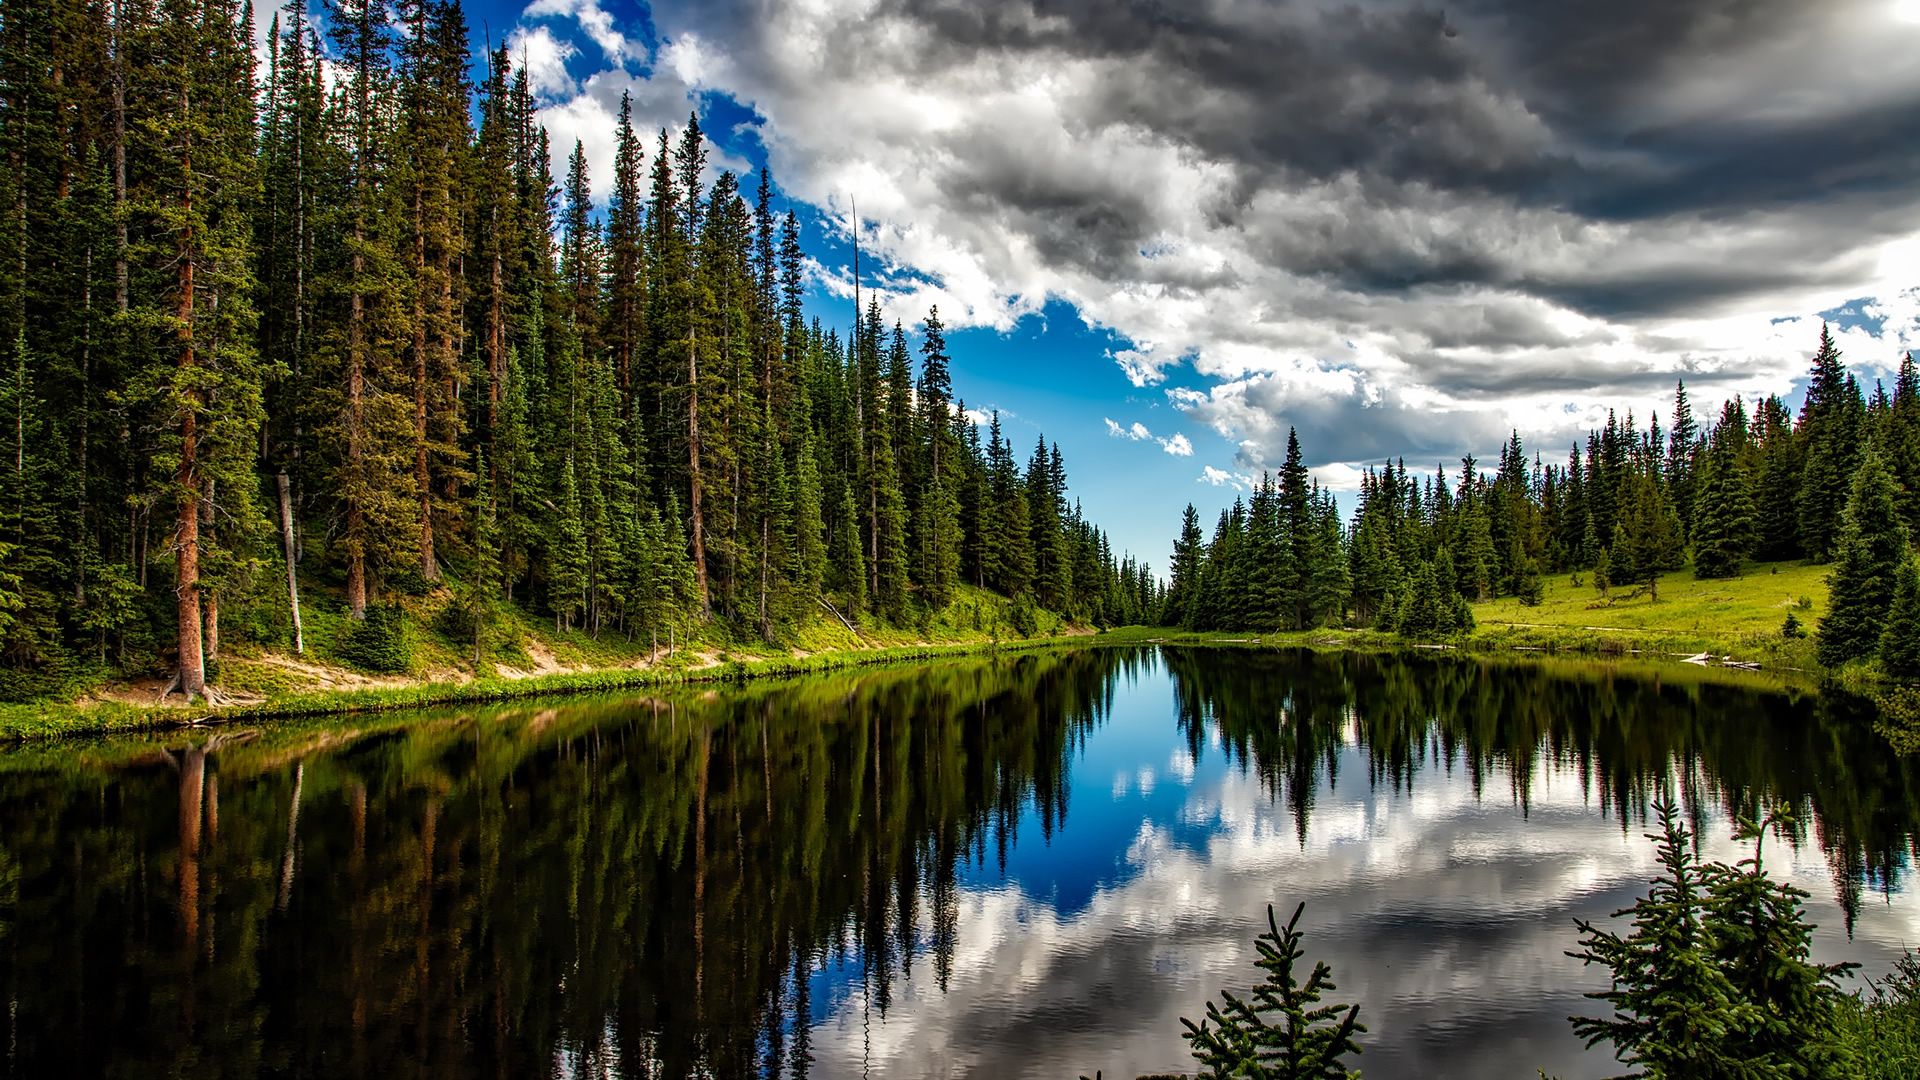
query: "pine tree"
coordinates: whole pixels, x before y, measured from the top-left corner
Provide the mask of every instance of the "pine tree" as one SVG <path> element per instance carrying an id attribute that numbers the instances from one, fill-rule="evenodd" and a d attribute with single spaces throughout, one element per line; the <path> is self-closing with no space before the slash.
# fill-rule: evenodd
<path id="1" fill-rule="evenodd" d="M 1908 538 L 1897 507 L 1897 491 L 1882 456 L 1869 448 L 1858 471 L 1838 529 L 1833 570 L 1830 577 L 1829 613 L 1820 620 L 1816 637 L 1818 660 L 1833 669 L 1853 660 L 1872 655 L 1878 645 L 1892 604 L 1896 570 L 1908 557 Z"/>
<path id="2" fill-rule="evenodd" d="M 395 234 L 401 219 L 385 205 L 394 193 L 387 183 L 393 139 L 382 104 L 390 92 L 390 20 L 385 0 L 338 0 L 330 6 L 330 31 L 345 71 L 341 122 L 348 170 L 337 226 L 341 249 L 329 289 L 344 298 L 344 310 L 329 313 L 328 332 L 321 336 L 316 363 L 327 371 L 320 384 L 333 391 L 321 442 L 338 450 L 328 485 L 340 503 L 339 555 L 345 566 L 347 603 L 351 619 L 365 619 L 371 581 L 381 568 L 402 565 L 416 548 L 419 501 L 415 492 L 413 404 L 398 391 L 404 383 L 397 347 L 404 325 Z"/>
<path id="3" fill-rule="evenodd" d="M 1904 355 L 1895 380 L 1895 388 L 1889 408 L 1884 441 L 1886 453 L 1896 481 L 1902 490 L 1902 509 L 1910 536 L 1920 537 L 1920 371 L 1910 352 Z"/>
<path id="4" fill-rule="evenodd" d="M 1301 904 L 1283 929 L 1268 906 L 1269 929 L 1255 940 L 1263 978 L 1246 999 L 1224 990 L 1221 1003 L 1208 1002 L 1206 1017 L 1198 1024 L 1182 1018 L 1195 1059 L 1217 1076 L 1293 1080 L 1353 1076 L 1344 1059 L 1362 1052 L 1355 1038 L 1367 1030 L 1358 1020 L 1359 1005 L 1320 1004 L 1327 993 L 1336 989 L 1329 966 L 1317 961 L 1303 982 L 1294 971 L 1305 956 L 1298 924 L 1305 907 Z"/>
<path id="5" fill-rule="evenodd" d="M 918 388 L 919 430 L 924 433 L 926 460 L 923 485 L 915 509 L 916 576 L 929 606 L 937 610 L 950 602 L 959 574 L 963 540 L 959 491 L 961 449 L 952 431 L 952 386 L 943 328 L 937 307 L 930 309 L 925 323 L 922 347 L 922 371 Z"/>
<path id="6" fill-rule="evenodd" d="M 1920 679 L 1920 558 L 1909 550 L 1896 571 L 1892 604 L 1883 628 L 1879 644 L 1879 657 L 1883 671 L 1891 677 L 1906 680 Z"/>
<path id="7" fill-rule="evenodd" d="M 1669 498 L 1674 506 L 1685 536 L 1690 536 L 1694 520 L 1696 493 L 1700 485 L 1697 476 L 1701 444 L 1683 380 L 1676 383 L 1674 408 L 1666 453 L 1666 462 L 1663 475 L 1668 487 Z"/>
<path id="8" fill-rule="evenodd" d="M 1175 543 L 1169 567 L 1170 579 L 1166 595 L 1166 606 L 1159 620 L 1164 624 L 1174 626 L 1189 626 L 1193 600 L 1198 588 L 1198 580 L 1205 558 L 1204 537 L 1196 508 L 1190 502 L 1184 511 L 1181 532 Z"/>
<path id="9" fill-rule="evenodd" d="M 1823 324 L 1819 347 L 1815 355 L 1799 426 L 1806 454 L 1800 481 L 1798 508 L 1799 538 L 1807 554 L 1817 561 L 1824 561 L 1835 552 L 1840 514 L 1848 500 L 1849 484 L 1857 464 L 1864 408 L 1857 386 L 1847 374 L 1828 328 Z"/>
<path id="10" fill-rule="evenodd" d="M 1623 936 L 1578 919 L 1582 948 L 1570 956 L 1611 970 L 1612 988 L 1586 996 L 1613 1006 L 1613 1017 L 1573 1017 L 1574 1030 L 1590 1047 L 1609 1041 L 1619 1059 L 1651 1080 L 1769 1076 L 1837 1077 L 1848 1073 L 1826 1037 L 1837 992 L 1833 982 L 1845 968 L 1815 965 L 1807 958 L 1811 927 L 1804 923 L 1797 890 L 1767 881 L 1758 851 L 1738 866 L 1702 865 L 1674 804 L 1655 804 L 1662 832 L 1653 836 L 1663 872 L 1646 896 L 1615 917 L 1632 915 L 1632 931 Z M 1738 836 L 1755 839 L 1761 831 L 1747 825 Z"/>
<path id="11" fill-rule="evenodd" d="M 1715 430 L 1700 471 L 1692 536 L 1696 577 L 1706 579 L 1736 576 L 1752 544 L 1754 531 L 1751 486 L 1738 443 L 1745 427 L 1736 402 L 1730 402 Z"/>
<path id="12" fill-rule="evenodd" d="M 1658 601 L 1657 582 L 1662 573 L 1678 560 L 1681 550 L 1680 532 L 1677 519 L 1656 477 L 1650 471 L 1635 469 L 1624 479 L 1620 494 L 1618 522 L 1610 549 L 1612 582 L 1647 586 L 1651 600 Z"/>
<path id="13" fill-rule="evenodd" d="M 567 630 L 584 607 L 584 597 L 588 583 L 588 558 L 586 528 L 583 518 L 574 457 L 570 452 L 561 464 L 549 582 L 549 604 L 554 614 L 556 631 Z"/>
<path id="14" fill-rule="evenodd" d="M 1791 840 L 1786 816 L 1770 816 L 1761 823 L 1740 819 L 1734 841 L 1754 843 L 1753 854 L 1732 865 L 1714 864 L 1704 869 L 1709 892 L 1706 915 L 1713 938 L 1712 954 L 1741 1002 L 1753 1006 L 1754 1024 L 1727 1033 L 1732 1058 L 1767 1063 L 1777 1075 L 1836 1078 L 1858 1075 L 1842 1046 L 1828 1034 L 1836 1027 L 1835 1009 L 1841 997 L 1835 983 L 1858 965 L 1825 965 L 1811 962 L 1813 928 L 1804 917 L 1805 890 L 1769 878 L 1764 861 L 1764 845 L 1769 831 Z"/>
<path id="15" fill-rule="evenodd" d="M 1768 397 L 1756 406 L 1753 428 L 1760 455 L 1760 466 L 1754 487 L 1758 533 L 1756 557 L 1769 560 L 1791 559 L 1804 555 L 1800 539 L 1800 483 L 1804 469 L 1804 441 L 1793 431 L 1790 416 L 1784 403 L 1776 397 Z"/>

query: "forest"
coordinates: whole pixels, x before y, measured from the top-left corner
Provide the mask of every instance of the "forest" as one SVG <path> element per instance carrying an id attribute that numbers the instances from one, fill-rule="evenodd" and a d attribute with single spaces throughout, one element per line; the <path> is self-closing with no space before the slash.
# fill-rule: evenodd
<path id="1" fill-rule="evenodd" d="M 771 178 L 713 171 L 697 117 L 649 142 L 622 101 L 612 177 L 590 177 L 581 146 L 551 147 L 524 71 L 502 46 L 470 81 L 473 32 L 456 0 L 333 0 L 321 30 L 298 1 L 275 16 L 259 60 L 251 4 L 233 0 L 0 0 L 0 340 L 8 343 L 0 394 L 8 444 L 0 478 L 0 696 L 26 700 L 116 675 L 172 675 L 190 699 L 217 680 L 222 642 L 301 648 L 300 602 L 340 605 L 349 623 L 338 653 L 377 671 L 406 627 L 396 597 L 441 595 L 447 631 L 480 643 L 514 609 L 567 629 L 661 641 L 690 630 L 776 643 L 810 620 L 914 626 L 966 584 L 1013 597 L 1016 617 L 1042 609 L 1095 625 L 1148 621 L 1159 590 L 1146 565 L 1120 556 L 1070 499 L 1060 450 L 1041 436 L 1028 453 L 956 398 L 938 310 L 911 337 L 870 292 L 844 334 L 802 313 L 811 270 L 793 209 L 781 209 Z"/>
<path id="2" fill-rule="evenodd" d="M 1829 607 L 1815 631 L 1789 613 L 1781 631 L 1790 636 L 1815 632 L 1818 660 L 1829 669 L 1872 658 L 1891 676 L 1920 678 L 1920 568 L 1910 542 L 1920 534 L 1920 376 L 1910 355 L 1902 360 L 1891 392 L 1877 381 L 1869 394 L 1847 368 L 1829 330 L 1823 327 L 1797 417 L 1778 395 L 1761 399 L 1750 414 L 1739 397 L 1727 402 L 1709 426 L 1694 417 L 1684 382 L 1677 384 L 1667 430 L 1655 414 L 1643 431 L 1632 415 L 1615 416 L 1570 449 L 1565 465 L 1530 458 L 1516 432 L 1490 474 L 1469 454 L 1450 479 L 1445 465 L 1420 478 L 1401 460 L 1365 472 L 1352 521 L 1343 525 L 1332 497 L 1311 480 L 1297 439 L 1291 436 L 1284 465 L 1221 515 L 1209 540 L 1190 504 L 1174 549 L 1162 621 L 1195 629 L 1278 630 L 1357 623 L 1412 636 L 1442 635 L 1472 628 L 1471 602 L 1507 595 L 1538 604 L 1545 574 L 1568 574 L 1598 595 L 1644 593 L 1657 602 L 1661 576 L 1685 570 L 1705 579 L 1735 577 L 1752 562 L 1802 560 L 1831 566 Z"/>

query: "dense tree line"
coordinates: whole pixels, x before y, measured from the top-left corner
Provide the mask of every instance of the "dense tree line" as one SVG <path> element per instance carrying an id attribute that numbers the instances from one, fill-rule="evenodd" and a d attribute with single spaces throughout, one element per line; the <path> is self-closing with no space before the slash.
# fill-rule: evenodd
<path id="1" fill-rule="evenodd" d="M 1139 622 L 1155 590 L 1146 566 L 1117 556 L 1071 500 L 1058 447 L 1042 439 L 1023 465 L 996 423 L 985 440 L 955 397 L 937 311 L 916 344 L 870 302 L 845 336 L 802 315 L 806 268 L 794 212 L 777 210 L 770 177 L 710 176 L 698 118 L 647 145 L 623 100 L 612 178 L 590 177 L 581 148 L 551 148 L 524 72 L 502 47 L 469 86 L 470 28 L 456 0 L 328 0 L 324 40 L 298 1 L 274 18 L 265 65 L 256 65 L 251 5 L 235 0 L 0 0 L 0 338 L 10 350 L 0 394 L 12 430 L 0 490 L 0 648 L 13 692 L 30 692 L 80 668 L 178 669 L 182 689 L 197 694 L 226 632 L 259 641 L 298 640 L 293 590 L 303 578 L 337 596 L 357 623 L 398 594 L 447 588 L 477 640 L 509 601 L 569 627 L 644 637 L 711 617 L 735 633 L 770 639 L 825 613 L 910 626 L 969 582 L 1078 619 Z M 593 185 L 611 183 L 600 213 Z"/>
<path id="2" fill-rule="evenodd" d="M 1748 407 L 1735 397 L 1709 427 L 1694 419 L 1684 383 L 1677 385 L 1669 428 L 1614 416 L 1570 451 L 1565 465 L 1530 459 L 1516 433 L 1490 474 L 1469 454 L 1452 477 L 1444 467 L 1417 478 L 1401 460 L 1365 472 L 1355 512 L 1346 524 L 1309 479 L 1293 437 L 1278 479 L 1264 476 L 1250 497 L 1222 513 L 1210 540 L 1190 506 L 1174 550 L 1163 620 L 1193 628 L 1266 629 L 1306 628 L 1346 619 L 1412 634 L 1446 633 L 1472 624 L 1467 601 L 1510 595 L 1537 603 L 1547 573 L 1589 577 L 1601 595 L 1627 589 L 1657 598 L 1660 576 L 1689 567 L 1701 579 L 1738 576 L 1750 560 L 1808 560 L 1833 565 L 1831 605 L 1820 632 L 1820 657 L 1830 666 L 1877 654 L 1895 674 L 1920 676 L 1920 585 L 1910 541 L 1920 533 L 1920 376 L 1908 355 L 1890 391 L 1880 383 L 1866 394 L 1824 327 L 1798 416 L 1776 395 Z"/>

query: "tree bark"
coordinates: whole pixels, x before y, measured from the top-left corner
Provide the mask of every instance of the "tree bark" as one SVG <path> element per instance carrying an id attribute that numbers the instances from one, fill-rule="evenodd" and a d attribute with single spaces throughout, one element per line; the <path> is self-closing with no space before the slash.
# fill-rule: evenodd
<path id="1" fill-rule="evenodd" d="M 689 329 L 689 428 L 690 512 L 690 537 L 697 592 L 703 617 L 711 613 L 702 508 L 701 445 L 699 430 L 699 400 L 697 351 L 695 334 Z"/>
<path id="2" fill-rule="evenodd" d="M 176 603 L 179 685 L 189 701 L 205 692 L 202 640 L 203 625 L 199 584 L 200 480 L 198 465 L 198 391 L 189 391 L 180 424 L 181 441 L 176 476 L 178 506 L 176 518 Z M 197 366 L 193 331 L 195 254 L 193 247 L 191 138 L 182 149 L 182 233 L 178 244 L 177 297 L 176 314 L 180 347 L 176 368 L 184 374 Z M 184 88 L 181 94 L 182 113 L 190 113 L 190 98 Z"/>
<path id="3" fill-rule="evenodd" d="M 292 619 L 293 637 L 293 647 L 296 655 L 304 655 L 304 640 L 297 581 L 297 560 L 295 546 L 295 534 L 290 493 L 290 482 L 287 474 L 283 471 L 276 474 L 276 486 L 281 535 L 286 566 L 287 588 Z"/>
<path id="4" fill-rule="evenodd" d="M 434 549 L 432 514 L 432 494 L 428 447 L 429 443 L 428 418 L 429 374 L 426 306 L 423 289 L 416 286 L 412 337 L 414 396 L 413 408 L 415 442 L 414 469 L 419 501 L 419 568 L 424 579 L 430 582 L 438 579 L 439 575 Z M 423 195 L 417 181 L 414 196 L 415 239 L 415 283 L 424 277 L 427 264 Z"/>

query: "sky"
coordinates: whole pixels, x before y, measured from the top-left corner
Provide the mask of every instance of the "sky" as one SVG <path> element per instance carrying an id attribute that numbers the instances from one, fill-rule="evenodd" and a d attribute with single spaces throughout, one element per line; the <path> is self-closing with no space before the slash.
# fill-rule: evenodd
<path id="1" fill-rule="evenodd" d="M 1040 433 L 1063 447 L 1072 494 L 1116 542 L 1161 570 L 1187 502 L 1207 521 L 1283 454 L 1290 427 L 1321 482 L 1350 496 L 1364 466 L 1400 456 L 1415 466 L 1493 456 L 1510 431 L 1554 461 L 1612 408 L 1668 417 L 1675 380 L 1684 379 L 1701 417 L 1732 396 L 1797 395 L 1822 319 L 1833 322 L 1848 362 L 1872 387 L 1920 334 L 1920 0 L 1457 0 L 1444 8 L 1373 0 L 658 0 L 468 0 L 475 33 L 509 43 L 528 65 L 560 161 L 578 138 L 602 195 L 611 174 L 615 109 L 629 91 L 640 127 L 677 129 L 695 111 L 718 147 L 714 168 L 771 169 L 779 194 L 799 211 L 812 266 L 809 307 L 840 326 L 852 318 L 850 255 L 857 220 L 864 284 L 911 330 L 936 303 L 949 332 L 956 389 L 972 408 L 997 408 L 1023 459 Z"/>

